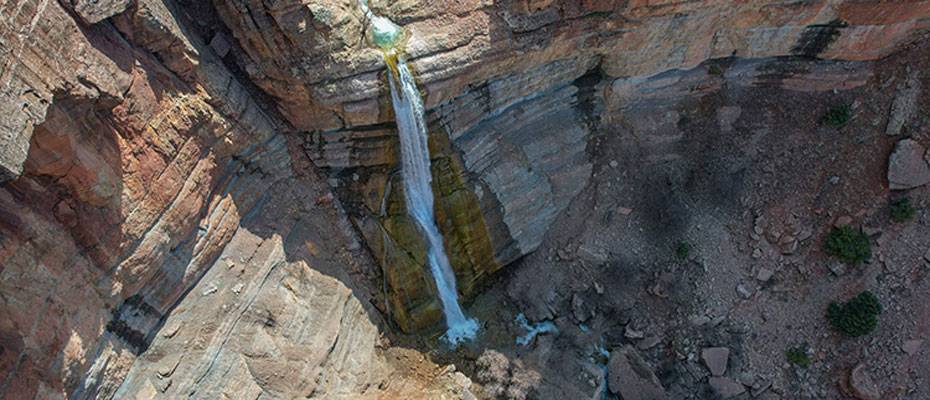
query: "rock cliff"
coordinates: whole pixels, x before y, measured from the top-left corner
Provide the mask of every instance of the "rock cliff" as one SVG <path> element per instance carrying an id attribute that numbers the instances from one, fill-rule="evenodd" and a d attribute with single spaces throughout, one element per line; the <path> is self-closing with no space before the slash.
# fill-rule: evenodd
<path id="1" fill-rule="evenodd" d="M 397 165 L 398 149 L 381 55 L 365 43 L 366 23 L 354 0 L 215 1 L 165 0 L 11 0 L 0 5 L 0 168 L 0 398 L 294 398 L 420 398 L 468 396 L 468 379 L 447 371 L 425 378 L 399 366 L 383 335 L 395 329 L 417 333 L 436 325 L 442 318 L 423 259 L 423 246 L 405 214 Z M 930 26 L 930 1 L 771 1 L 541 0 L 428 2 L 372 1 L 373 8 L 409 30 L 406 53 L 421 85 L 428 110 L 438 220 L 464 297 L 471 298 L 498 270 L 536 249 L 562 210 L 587 184 L 593 167 L 587 146 L 603 125 L 613 123 L 636 98 L 661 89 L 663 71 L 690 69 L 709 59 L 792 56 L 857 61 L 881 59 Z M 855 68 L 838 68 L 797 84 L 839 86 L 859 78 Z M 763 80 L 771 73 L 750 62 L 726 72 Z"/>
<path id="2" fill-rule="evenodd" d="M 556 216 L 586 183 L 592 167 L 585 153 L 587 141 L 601 120 L 604 100 L 615 101 L 609 84 L 677 69 L 691 69 L 707 59 L 727 57 L 761 58 L 777 56 L 796 56 L 851 60 L 873 60 L 886 55 L 930 24 L 928 2 L 817 1 L 811 2 L 752 1 L 619 1 L 387 2 L 372 1 L 372 7 L 402 25 L 410 32 L 405 51 L 423 88 L 435 143 L 449 140 L 452 147 L 436 143 L 437 176 L 449 173 L 448 164 L 460 178 L 454 187 L 436 187 L 436 193 L 458 193 L 440 202 L 456 210 L 441 227 L 446 233 L 459 226 L 448 246 L 462 291 L 468 297 L 481 279 L 536 248 Z M 344 202 L 357 204 L 349 210 L 389 277 L 394 319 L 404 331 L 435 323 L 441 316 L 423 268 L 423 244 L 410 241 L 410 228 L 402 208 L 388 208 L 403 182 L 395 180 L 397 149 L 380 53 L 365 43 L 366 20 L 353 1 L 282 1 L 271 7 L 252 2 L 215 1 L 218 14 L 243 49 L 238 60 L 253 82 L 274 98 L 279 111 L 305 139 L 306 153 L 331 176 Z M 619 103 L 606 104 L 615 111 Z"/>

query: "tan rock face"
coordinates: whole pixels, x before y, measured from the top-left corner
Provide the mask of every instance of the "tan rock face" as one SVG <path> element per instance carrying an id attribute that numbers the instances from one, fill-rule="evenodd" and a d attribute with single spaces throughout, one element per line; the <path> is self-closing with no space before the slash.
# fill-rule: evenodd
<path id="1" fill-rule="evenodd" d="M 469 298 L 471 282 L 534 250 L 558 214 L 585 185 L 592 170 L 585 151 L 590 131 L 629 101 L 615 92 L 643 77 L 675 69 L 691 69 L 707 59 L 733 56 L 752 58 L 795 55 L 833 59 L 868 60 L 883 57 L 929 23 L 930 2 L 897 3 L 886 8 L 871 2 L 674 1 L 495 1 L 470 0 L 454 2 L 372 1 L 372 9 L 402 25 L 409 34 L 404 49 L 422 88 L 434 136 L 451 139 L 451 151 L 435 155 L 437 159 L 451 157 L 464 167 L 459 172 L 462 190 L 474 192 L 484 235 L 490 239 L 492 255 L 446 228 L 448 253 L 482 254 L 478 263 L 452 261 L 464 296 Z M 423 244 L 399 235 L 416 235 L 399 222 L 397 209 L 388 219 L 380 207 L 401 184 L 388 187 L 399 156 L 381 54 L 365 42 L 366 23 L 354 0 L 334 1 L 291 0 L 268 6 L 253 2 L 217 0 L 213 3 L 245 54 L 238 60 L 253 82 L 274 98 L 280 111 L 296 130 L 306 132 L 305 147 L 308 155 L 344 188 L 340 196 L 346 203 L 360 203 L 353 215 L 374 248 L 394 290 L 393 316 L 402 327 L 429 325 L 438 320 L 436 300 L 417 258 Z M 862 77 L 836 69 L 822 79 L 797 80 L 788 72 L 781 83 L 808 91 L 860 85 Z M 742 71 L 747 82 L 771 73 L 751 66 Z"/>
<path id="2" fill-rule="evenodd" d="M 457 97 L 470 85 L 513 73 L 521 73 L 558 59 L 575 58 L 598 59 L 609 78 L 649 75 L 671 69 L 690 68 L 709 58 L 736 56 L 753 58 L 786 55 L 808 55 L 831 59 L 870 60 L 886 55 L 918 29 L 927 28 L 930 2 L 916 1 L 883 3 L 855 1 L 786 3 L 759 0 L 738 2 L 720 1 L 600 1 L 582 2 L 517 0 L 497 2 L 472 0 L 455 2 L 373 2 L 373 7 L 405 27 L 411 35 L 405 49 L 425 89 L 429 109 Z M 377 51 L 367 46 L 363 39 L 364 21 L 353 0 L 329 1 L 295 0 L 277 3 L 271 8 L 239 1 L 216 0 L 217 9 L 246 52 L 245 68 L 258 85 L 279 99 L 279 107 L 298 130 L 332 130 L 361 124 L 358 120 L 389 122 L 391 116 L 364 105 L 386 95 L 386 87 L 378 72 L 384 70 Z"/>
<path id="3" fill-rule="evenodd" d="M 92 26 L 76 20 L 58 2 L 28 1 L 2 5 L 2 46 L 15 52 L 2 58 L 2 108 L 11 111 L 2 128 L 4 167 L 10 180 L 0 185 L 0 360 L 1 398 L 141 398 L 201 396 L 208 398 L 250 396 L 291 397 L 378 397 L 388 389 L 399 398 L 414 398 L 405 392 L 421 393 L 422 385 L 395 374 L 394 385 L 383 384 L 393 370 L 379 348 L 381 316 L 374 310 L 368 275 L 377 271 L 336 202 L 313 203 L 312 199 L 332 196 L 329 188 L 299 151 L 295 160 L 283 133 L 287 125 L 255 100 L 258 91 L 227 69 L 169 3 L 138 1 L 124 12 Z"/>
<path id="4" fill-rule="evenodd" d="M 25 0 L 0 4 L 0 202 L 0 398 L 308 397 L 331 398 L 412 398 L 465 397 L 460 389 L 431 388 L 396 371 L 379 348 L 383 314 L 391 314 L 402 328 L 413 331 L 439 323 L 437 303 L 401 206 L 402 182 L 396 182 L 397 146 L 381 54 L 365 45 L 365 22 L 354 0 L 215 1 L 65 1 Z M 536 247 L 562 209 L 585 186 L 592 169 L 586 147 L 592 132 L 635 97 L 663 96 L 662 85 L 642 87 L 640 77 L 696 66 L 707 58 L 806 55 L 830 59 L 869 60 L 884 56 L 930 23 L 930 1 L 882 2 L 844 1 L 563 1 L 541 0 L 429 2 L 373 1 L 373 8 L 404 26 L 410 33 L 405 49 L 420 82 L 428 109 L 439 221 L 465 298 L 492 274 Z M 864 75 L 853 68 L 823 69 L 810 74 L 780 76 L 780 84 L 809 90 L 858 84 Z M 747 62 L 725 71 L 749 83 L 772 78 L 760 65 Z"/>

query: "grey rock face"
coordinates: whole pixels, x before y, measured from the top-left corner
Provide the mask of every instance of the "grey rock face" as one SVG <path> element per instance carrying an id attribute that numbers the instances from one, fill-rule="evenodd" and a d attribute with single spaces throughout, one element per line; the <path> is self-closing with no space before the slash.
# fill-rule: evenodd
<path id="1" fill-rule="evenodd" d="M 503 226 L 492 227 L 499 237 L 506 238 L 496 250 L 499 260 L 510 261 L 535 249 L 558 214 L 585 185 L 593 167 L 586 153 L 588 130 L 579 107 L 579 87 L 567 83 L 583 73 L 589 65 L 585 60 L 561 60 L 534 69 L 521 76 L 510 76 L 487 84 L 484 88 L 475 90 L 439 108 L 436 113 L 463 159 L 466 168 L 493 194 L 493 198 L 483 202 L 482 207 L 485 215 L 502 214 Z M 534 88 L 549 87 L 539 93 L 529 92 Z"/>
<path id="2" fill-rule="evenodd" d="M 626 346 L 612 352 L 610 358 L 608 366 L 608 386 L 611 392 L 618 394 L 625 400 L 663 400 L 668 398 L 664 389 L 653 372 L 651 368 L 632 346 Z"/>
<path id="3" fill-rule="evenodd" d="M 907 122 L 917 113 L 919 96 L 921 91 L 921 85 L 916 73 L 912 73 L 905 82 L 898 87 L 895 98 L 892 105 L 888 124 L 886 127 L 886 134 L 892 136 L 899 135 Z"/>
<path id="4" fill-rule="evenodd" d="M 893 190 L 905 190 L 921 186 L 930 183 L 930 166 L 925 158 L 925 148 L 913 139 L 905 139 L 898 142 L 889 160 L 888 173 L 889 188 Z"/>
<path id="5" fill-rule="evenodd" d="M 94 24 L 124 11 L 133 0 L 70 0 L 70 5 L 78 16 L 87 24 Z"/>
<path id="6" fill-rule="evenodd" d="M 42 98 L 34 89 L 29 88 L 28 84 L 14 76 L 9 86 L 0 92 L 0 114 L 6 116 L 0 120 L 0 183 L 17 178 L 22 172 L 23 164 L 27 158 L 33 127 L 44 120 L 48 104 L 47 99 Z"/>

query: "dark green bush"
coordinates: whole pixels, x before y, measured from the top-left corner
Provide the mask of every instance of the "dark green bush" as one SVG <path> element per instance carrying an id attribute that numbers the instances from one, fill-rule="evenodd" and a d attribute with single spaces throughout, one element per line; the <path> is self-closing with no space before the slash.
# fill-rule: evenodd
<path id="1" fill-rule="evenodd" d="M 708 67 L 708 74 L 712 76 L 719 76 L 723 75 L 723 71 L 721 67 L 715 64 L 713 64 Z"/>
<path id="2" fill-rule="evenodd" d="M 909 198 L 905 197 L 893 201 L 890 206 L 891 217 L 896 222 L 903 222 L 911 220 L 916 214 L 916 209 L 913 207 Z"/>
<path id="3" fill-rule="evenodd" d="M 826 252 L 850 264 L 856 265 L 870 258 L 872 254 L 871 251 L 871 244 L 868 235 L 861 231 L 848 226 L 833 228 L 827 237 L 824 243 L 824 248 Z"/>
<path id="4" fill-rule="evenodd" d="M 845 303 L 833 302 L 828 306 L 827 313 L 828 320 L 833 328 L 850 337 L 859 337 L 870 333 L 877 327 L 877 317 L 882 312 L 882 307 L 877 297 L 869 291 L 864 291 L 857 296 Z"/>
<path id="5" fill-rule="evenodd" d="M 789 363 L 800 366 L 805 368 L 809 366 L 811 361 L 805 346 L 800 346 L 786 350 L 786 357 Z"/>
<path id="6" fill-rule="evenodd" d="M 841 105 L 830 108 L 821 118 L 821 124 L 837 128 L 844 126 L 851 119 L 852 113 L 850 105 Z"/>
<path id="7" fill-rule="evenodd" d="M 675 255 L 677 259 L 682 260 L 686 260 L 689 258 L 692 247 L 688 242 L 683 241 L 679 241 L 675 249 Z"/>

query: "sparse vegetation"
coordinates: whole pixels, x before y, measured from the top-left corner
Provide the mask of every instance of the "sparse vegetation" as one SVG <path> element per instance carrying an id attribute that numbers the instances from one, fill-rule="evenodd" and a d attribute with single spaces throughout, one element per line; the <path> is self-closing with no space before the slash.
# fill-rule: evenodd
<path id="1" fill-rule="evenodd" d="M 683 261 L 688 259 L 691 253 L 692 248 L 691 244 L 685 241 L 679 241 L 675 249 L 675 257 L 679 260 Z"/>
<path id="2" fill-rule="evenodd" d="M 811 361 L 807 351 L 806 346 L 800 346 L 791 348 L 786 351 L 786 355 L 787 361 L 791 364 L 799 366 L 805 368 L 809 366 Z"/>
<path id="3" fill-rule="evenodd" d="M 916 210 L 911 203 L 910 198 L 905 197 L 892 201 L 890 207 L 891 217 L 896 222 L 905 222 L 911 220 L 916 214 Z"/>
<path id="4" fill-rule="evenodd" d="M 869 291 L 864 291 L 852 299 L 844 303 L 836 302 L 832 302 L 827 309 L 827 317 L 832 327 L 837 330 L 850 337 L 858 337 L 866 335 L 872 332 L 877 326 L 877 317 L 881 313 L 882 307 L 877 297 Z"/>
<path id="5" fill-rule="evenodd" d="M 708 67 L 708 74 L 712 76 L 719 76 L 723 75 L 723 71 L 721 67 L 715 64 L 713 64 Z"/>
<path id="6" fill-rule="evenodd" d="M 871 244 L 868 235 L 861 231 L 845 225 L 844 227 L 834 228 L 828 235 L 824 243 L 824 248 L 826 252 L 840 259 L 849 264 L 856 265 L 870 258 L 872 254 L 871 249 Z"/>
<path id="7" fill-rule="evenodd" d="M 832 107 L 821 117 L 821 124 L 835 128 L 839 128 L 847 124 L 851 118 L 852 114 L 851 106 L 844 104 Z"/>

